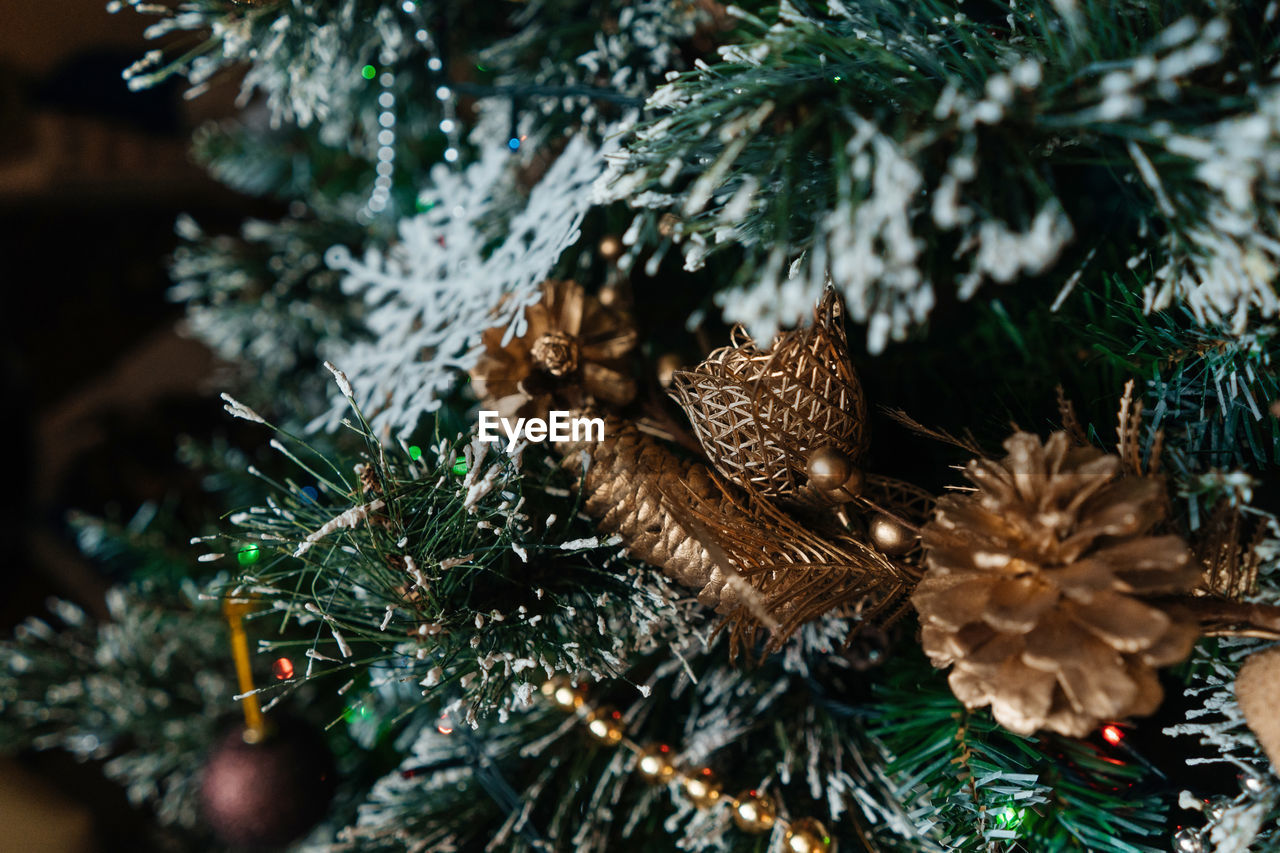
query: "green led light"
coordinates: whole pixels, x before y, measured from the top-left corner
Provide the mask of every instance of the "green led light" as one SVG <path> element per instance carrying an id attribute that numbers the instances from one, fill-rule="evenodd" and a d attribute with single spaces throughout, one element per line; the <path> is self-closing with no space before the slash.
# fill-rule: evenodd
<path id="1" fill-rule="evenodd" d="M 422 451 L 420 447 L 416 445 L 412 445 L 408 447 L 408 452 L 411 459 L 416 461 L 422 457 Z"/>
<path id="2" fill-rule="evenodd" d="M 464 456 L 458 456 L 451 470 L 456 475 L 461 476 L 466 474 L 468 470 L 466 460 Z"/>
<path id="3" fill-rule="evenodd" d="M 362 77 L 367 80 L 372 80 L 377 74 L 377 70 L 375 66 L 370 64 L 365 64 L 361 70 Z"/>
<path id="4" fill-rule="evenodd" d="M 251 565 L 257 562 L 260 557 L 260 550 L 258 544 L 249 544 L 239 549 L 237 553 L 237 559 L 240 565 L 245 566 Z"/>

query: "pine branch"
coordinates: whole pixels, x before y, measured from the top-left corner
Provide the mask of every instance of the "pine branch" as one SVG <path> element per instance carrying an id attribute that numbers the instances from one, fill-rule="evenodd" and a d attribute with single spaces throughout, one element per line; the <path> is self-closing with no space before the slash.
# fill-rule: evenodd
<path id="1" fill-rule="evenodd" d="M 722 298 L 727 320 L 744 322 L 758 339 L 800 318 L 831 276 L 855 319 L 869 323 L 868 346 L 874 354 L 924 320 L 936 300 L 933 283 L 955 278 L 962 300 L 984 282 L 1034 278 L 1054 268 L 1074 237 L 1086 248 L 1159 244 L 1166 262 L 1146 300 L 1150 308 L 1182 298 L 1201 323 L 1220 322 L 1244 333 L 1247 305 L 1273 315 L 1280 305 L 1267 287 L 1239 272 L 1246 257 L 1271 258 L 1264 198 L 1238 182 L 1227 185 L 1226 170 L 1256 176 L 1258 152 L 1242 150 L 1238 125 L 1264 115 L 1273 93 L 1259 72 L 1275 60 L 1277 31 L 1249 10 L 1225 10 L 1201 0 L 1173 0 L 1151 6 L 1034 3 L 965 5 L 882 0 L 858 4 L 789 4 L 743 43 L 721 51 L 725 61 L 684 74 L 650 97 L 656 116 L 638 127 L 611 175 L 614 196 L 639 208 L 631 232 L 638 250 L 683 241 L 687 268 L 696 268 L 711 254 L 739 247 L 744 256 L 734 285 Z M 1211 233 L 1211 217 L 1240 222 L 1230 239 Z M 1121 201 L 1102 212 L 1091 201 L 1101 192 Z M 1269 136 L 1255 142 L 1260 151 L 1276 144 Z M 674 215 L 677 224 L 658 228 L 663 215 Z M 1159 241 L 1149 235 L 1154 222 L 1164 231 Z"/>
<path id="2" fill-rule="evenodd" d="M 878 701 L 872 710 L 870 734 L 890 757 L 885 769 L 924 835 L 947 842 L 951 851 L 979 851 L 1016 849 L 1089 850 L 1134 853 L 1157 850 L 1149 841 L 1163 834 L 1164 808 L 1153 795 L 1137 795 L 1136 788 L 1144 773 L 1140 767 L 1104 756 L 1091 743 L 1050 735 L 1031 739 L 1015 735 L 995 724 L 986 712 L 967 712 L 923 660 L 913 655 L 910 661 L 900 662 L 877 689 Z"/>

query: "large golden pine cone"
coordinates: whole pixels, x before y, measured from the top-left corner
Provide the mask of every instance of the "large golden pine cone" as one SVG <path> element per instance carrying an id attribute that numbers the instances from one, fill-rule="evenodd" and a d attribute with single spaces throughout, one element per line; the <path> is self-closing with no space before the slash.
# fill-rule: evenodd
<path id="1" fill-rule="evenodd" d="M 835 293 L 829 289 L 815 310 L 815 323 L 779 336 L 769 348 L 761 349 L 740 330 L 735 330 L 735 344 L 715 351 L 694 370 L 675 372 L 672 393 L 687 414 L 701 446 L 716 470 L 727 479 L 766 497 L 810 500 L 806 470 L 810 452 L 822 448 L 833 449 L 854 463 L 864 454 L 868 440 L 865 402 L 858 377 L 849 360 L 843 321 L 843 307 Z"/>
<path id="2" fill-rule="evenodd" d="M 1073 446 L 1063 431 L 1045 441 L 1021 432 L 1005 441 L 1005 460 L 971 460 L 965 472 L 977 489 L 940 498 L 933 520 L 922 531 L 928 571 L 911 598 L 921 617 L 923 646 L 936 667 L 955 666 L 948 679 L 954 693 L 969 709 L 990 705 L 998 723 L 1023 735 L 1045 728 L 1071 736 L 1084 736 L 1102 721 L 1153 713 L 1163 696 L 1154 668 L 1184 660 L 1199 634 L 1195 622 L 1142 601 L 1142 596 L 1188 592 L 1200 576 L 1186 544 L 1176 535 L 1150 535 L 1166 509 L 1164 482 L 1154 477 L 1121 477 L 1121 459 L 1090 447 Z"/>
<path id="3" fill-rule="evenodd" d="M 503 417 L 543 416 L 557 406 L 584 406 L 596 402 L 618 406 L 631 402 L 637 392 L 634 380 L 629 376 L 627 358 L 638 338 L 627 317 L 611 310 L 573 281 L 549 280 L 542 284 L 543 299 L 525 310 L 526 334 L 506 340 L 506 326 L 493 327 L 482 334 L 483 351 L 471 373 L 474 391 L 485 404 L 493 406 Z"/>

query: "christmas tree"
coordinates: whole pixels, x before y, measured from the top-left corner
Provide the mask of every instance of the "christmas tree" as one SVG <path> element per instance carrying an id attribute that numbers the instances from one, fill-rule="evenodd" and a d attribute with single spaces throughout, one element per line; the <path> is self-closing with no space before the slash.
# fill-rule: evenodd
<path id="1" fill-rule="evenodd" d="M 0 747 L 60 749 L 97 760 L 153 820 L 155 849 L 357 851 L 549 850 L 1280 851 L 1280 491 L 1280 296 L 1280 6 L 1207 0 L 837 0 L 783 3 L 361 0 L 113 0 L 113 10 L 151 16 L 156 48 L 123 73 L 133 89 L 185 77 L 191 98 L 212 87 L 239 87 L 240 119 L 199 130 L 191 148 L 206 170 L 238 192 L 275 201 L 286 214 L 224 234 L 183 216 L 170 274 L 190 333 L 237 367 L 224 408 L 257 431 L 258 447 L 186 444 L 183 457 L 204 474 L 203 521 L 168 512 L 124 526 L 78 516 L 81 547 L 122 576 L 102 620 L 65 601 L 0 645 Z"/>

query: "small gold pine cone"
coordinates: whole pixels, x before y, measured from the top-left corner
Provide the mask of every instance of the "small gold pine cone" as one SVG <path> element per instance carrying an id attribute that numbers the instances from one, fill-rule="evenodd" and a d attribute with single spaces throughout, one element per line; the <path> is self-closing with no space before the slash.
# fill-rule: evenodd
<path id="1" fill-rule="evenodd" d="M 735 331 L 735 344 L 714 351 L 701 365 L 690 371 L 675 371 L 672 394 L 686 412 L 702 448 L 717 471 L 731 481 L 767 497 L 808 501 L 818 497 L 808 486 L 807 462 L 810 452 L 827 447 L 855 464 L 867 448 L 866 408 L 860 382 L 850 362 L 843 324 L 843 306 L 830 289 L 815 309 L 815 324 L 780 335 L 768 349 L 761 349 L 740 330 Z"/>
<path id="2" fill-rule="evenodd" d="M 550 280 L 542 284 L 543 299 L 525 310 L 526 334 L 504 342 L 506 326 L 493 327 L 482 334 L 483 352 L 471 373 L 474 390 L 478 397 L 505 417 L 542 416 L 558 405 L 586 405 L 594 402 L 622 406 L 635 397 L 635 382 L 628 374 L 627 357 L 638 339 L 627 317 L 606 307 L 573 281 Z"/>
<path id="3" fill-rule="evenodd" d="M 923 646 L 936 667 L 955 666 L 948 679 L 955 695 L 970 709 L 990 705 L 998 723 L 1023 735 L 1042 729 L 1083 737 L 1102 721 L 1152 713 L 1163 698 L 1154 668 L 1184 659 L 1198 636 L 1196 623 L 1141 600 L 1142 596 L 1188 592 L 1200 576 L 1185 542 L 1175 535 L 1150 535 L 1165 513 L 1164 482 L 1152 477 L 1121 477 L 1121 459 L 1090 447 L 1073 446 L 1064 431 L 1045 441 L 1021 432 L 1005 441 L 1005 460 L 971 460 L 965 472 L 977 489 L 940 498 L 933 520 L 922 531 L 928 571 L 911 598 L 921 617 Z"/>

